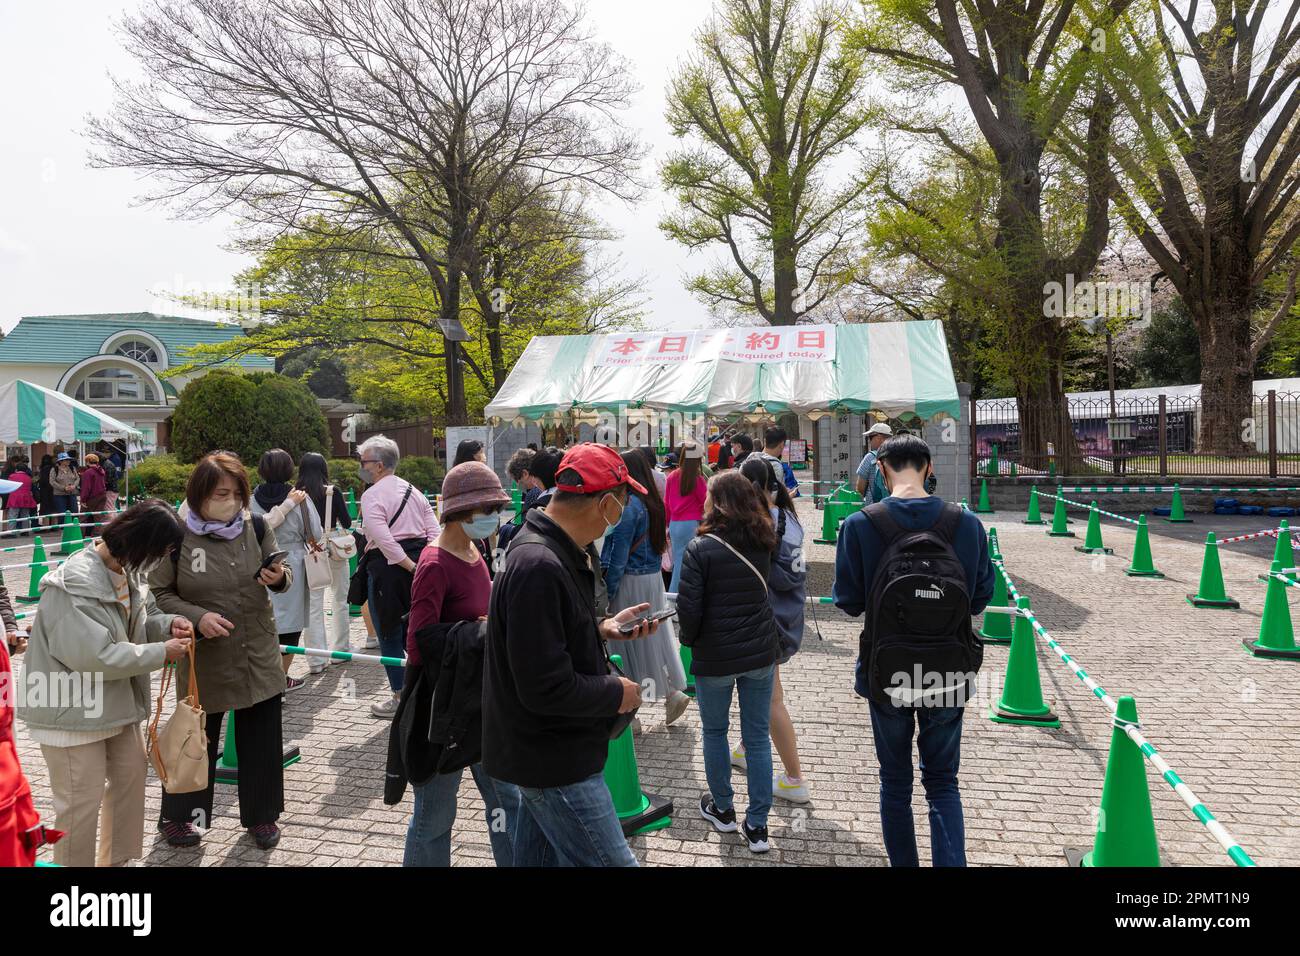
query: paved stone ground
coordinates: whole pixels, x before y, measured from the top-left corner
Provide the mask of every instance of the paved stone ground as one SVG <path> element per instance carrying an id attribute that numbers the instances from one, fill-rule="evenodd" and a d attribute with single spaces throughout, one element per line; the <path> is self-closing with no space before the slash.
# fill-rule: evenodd
<path id="1" fill-rule="evenodd" d="M 1291 810 L 1300 781 L 1300 664 L 1256 660 L 1244 652 L 1240 641 L 1257 633 L 1264 589 L 1254 576 L 1267 567 L 1272 541 L 1251 542 L 1222 549 L 1227 591 L 1243 603 L 1237 612 L 1192 609 L 1183 597 L 1196 588 L 1206 530 L 1222 536 L 1268 527 L 1268 519 L 1201 516 L 1191 525 L 1152 524 L 1153 552 L 1165 580 L 1130 579 L 1122 574 L 1134 541 L 1131 526 L 1106 521 L 1105 540 L 1117 553 L 1104 561 L 1075 553 L 1072 541 L 1048 538 L 1043 529 L 1020 524 L 1020 513 L 984 516 L 999 532 L 1008 569 L 1044 625 L 1108 692 L 1136 696 L 1145 734 L 1260 865 L 1300 864 L 1300 822 Z M 694 807 L 705 786 L 695 708 L 670 729 L 656 704 L 642 710 L 646 733 L 636 741 L 643 788 L 672 797 L 678 809 L 671 827 L 631 841 L 643 865 L 886 865 L 877 811 L 878 788 L 867 708 L 851 691 L 858 623 L 826 606 L 809 623 L 803 650 L 782 672 L 814 800 L 801 808 L 779 802 L 770 821 L 774 852 L 753 858 L 737 836 L 715 834 Z M 287 770 L 284 838 L 275 852 L 262 853 L 239 827 L 233 789 L 219 786 L 215 822 L 198 850 L 171 850 L 154 832 L 146 835 L 146 866 L 392 865 L 400 862 L 410 796 L 397 808 L 384 807 L 381 793 L 387 726 L 367 713 L 383 686 L 382 672 L 372 664 L 334 666 L 291 697 L 285 708 L 286 739 L 300 743 L 304 759 Z M 990 699 L 998 695 L 1007 650 L 990 646 L 985 658 L 985 685 L 966 713 L 961 782 L 966 814 L 968 860 L 973 865 L 1064 865 L 1063 847 L 1091 845 L 1110 737 L 1108 712 L 1046 647 L 1039 649 L 1043 691 L 1064 722 L 1059 731 L 1000 725 L 985 718 Z M 1148 773 L 1164 860 L 1171 865 L 1232 865 L 1217 843 L 1156 774 Z M 453 840 L 455 865 L 491 865 L 478 794 L 467 778 Z M 44 762 L 19 725 L 19 747 L 42 813 L 52 816 Z M 810 594 L 828 594 L 833 574 L 833 547 L 810 546 Z M 927 858 L 928 828 L 918 780 L 914 800 L 922 859 Z M 25 590 L 26 572 L 6 571 L 11 592 Z M 159 787 L 150 779 L 147 818 L 156 816 Z M 808 508 L 809 541 L 816 536 L 821 517 Z M 354 649 L 361 650 L 364 629 L 353 620 Z M 293 674 L 307 675 L 305 661 L 295 661 Z M 743 802 L 744 778 L 737 780 L 738 802 Z"/>

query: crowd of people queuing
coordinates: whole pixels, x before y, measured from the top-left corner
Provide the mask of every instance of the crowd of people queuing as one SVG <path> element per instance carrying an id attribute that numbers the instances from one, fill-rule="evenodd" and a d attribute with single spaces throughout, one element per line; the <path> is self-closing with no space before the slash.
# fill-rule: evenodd
<path id="1" fill-rule="evenodd" d="M 97 451 L 87 452 L 79 464 L 76 451 L 59 446 L 43 456 L 38 467 L 34 471 L 29 456 L 19 453 L 9 455 L 0 471 L 0 509 L 6 517 L 0 530 L 6 532 L 5 538 L 30 536 L 44 527 L 58 526 L 69 514 L 83 526 L 84 533 L 90 535 L 116 511 L 121 477 L 125 461 L 122 451 L 104 443 Z"/>
<path id="2" fill-rule="evenodd" d="M 462 442 L 442 483 L 440 514 L 422 492 L 398 475 L 399 446 L 380 434 L 358 446 L 357 465 L 365 485 L 356 526 L 320 455 L 307 454 L 297 464 L 280 448 L 262 455 L 255 489 L 236 455 L 216 450 L 196 463 L 179 510 L 152 498 L 133 504 L 105 525 L 97 539 L 45 575 L 32 631 L 22 638 L 0 584 L 8 651 L 26 651 L 25 681 L 89 674 L 103 680 L 105 705 L 92 713 L 54 704 L 18 707 L 47 764 L 57 827 L 56 864 L 119 866 L 143 855 L 146 756 L 140 724 L 149 717 L 152 673 L 188 657 L 207 715 L 208 783 L 196 792 L 163 793 L 157 827 L 171 846 L 196 846 L 212 822 L 218 741 L 226 712 L 238 727 L 240 822 L 261 849 L 277 845 L 284 802 L 282 707 L 303 681 L 290 676 L 282 645 L 349 651 L 348 604 L 364 606 L 369 645 L 406 666 L 385 666 L 388 689 L 370 711 L 391 723 L 383 800 L 393 806 L 414 791 L 403 864 L 448 867 L 460 782 L 470 769 L 497 865 L 636 865 L 602 775 L 611 738 L 641 732 L 647 705 L 661 706 L 664 726 L 675 724 L 691 706 L 683 649 L 688 649 L 707 785 L 698 811 L 718 832 L 740 832 L 752 852 L 769 850 L 768 819 L 775 798 L 802 804 L 812 799 L 780 673 L 802 645 L 807 574 L 795 476 L 781 457 L 787 434 L 773 426 L 757 445 L 749 435 L 683 442 L 662 459 L 648 446 L 623 451 L 592 443 L 523 449 L 506 468 L 522 493 L 522 506 L 501 523 L 512 502 L 478 442 Z M 935 864 L 965 864 L 958 776 L 962 706 L 900 706 L 878 687 L 872 642 L 885 604 L 901 616 L 888 585 L 900 538 L 936 537 L 962 567 L 967 624 L 991 597 L 993 573 L 979 519 L 928 494 L 934 474 L 925 442 L 874 427 L 858 486 L 882 485 L 881 501 L 846 519 L 837 550 L 834 601 L 851 615 L 866 615 L 854 688 L 868 700 L 881 777 L 881 812 L 887 852 L 894 865 L 917 865 L 911 806 L 913 731 L 917 723 Z M 744 773 L 746 807 L 737 812 L 733 767 Z M 177 700 L 189 695 L 190 670 L 176 667 Z M 313 674 L 331 666 L 324 656 L 307 658 Z M 738 735 L 730 725 L 733 696 L 739 703 Z M 0 721 L 0 772 L 8 728 Z"/>

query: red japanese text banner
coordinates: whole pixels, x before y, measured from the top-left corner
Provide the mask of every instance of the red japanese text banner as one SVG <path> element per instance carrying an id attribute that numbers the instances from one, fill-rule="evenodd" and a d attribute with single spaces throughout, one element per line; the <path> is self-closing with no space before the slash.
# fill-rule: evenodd
<path id="1" fill-rule="evenodd" d="M 749 364 L 791 361 L 826 362 L 835 359 L 835 327 L 831 325 L 811 325 L 795 327 L 656 332 L 617 333 L 604 336 L 597 353 L 596 366 L 625 367 L 640 365 L 667 365 L 720 360 Z"/>

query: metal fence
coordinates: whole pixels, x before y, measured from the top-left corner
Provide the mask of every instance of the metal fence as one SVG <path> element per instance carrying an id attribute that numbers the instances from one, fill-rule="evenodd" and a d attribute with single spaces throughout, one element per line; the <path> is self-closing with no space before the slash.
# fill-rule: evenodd
<path id="1" fill-rule="evenodd" d="M 1243 419 L 1238 408 L 1230 415 L 1244 451 L 1232 455 L 1211 454 L 1205 423 L 1217 417 L 1212 397 L 1163 394 L 1117 398 L 1113 416 L 1109 397 L 1066 398 L 1075 444 L 1072 462 L 1065 449 L 1055 448 L 1045 467 L 1029 468 L 1022 455 L 1020 423 L 1024 407 L 1013 398 L 972 401 L 972 475 L 997 475 L 1050 473 L 1119 476 L 1233 476 L 1266 478 L 1300 475 L 1300 393 L 1270 391 L 1255 395 L 1250 414 Z"/>

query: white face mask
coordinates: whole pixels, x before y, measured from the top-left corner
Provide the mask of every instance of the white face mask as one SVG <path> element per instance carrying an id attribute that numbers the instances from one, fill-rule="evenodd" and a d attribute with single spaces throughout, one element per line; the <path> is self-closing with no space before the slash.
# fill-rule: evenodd
<path id="1" fill-rule="evenodd" d="M 203 511 L 205 516 L 208 520 L 228 523 L 238 515 L 241 509 L 241 502 L 237 499 L 229 498 L 221 500 L 210 499 L 205 503 Z"/>
<path id="2" fill-rule="evenodd" d="M 467 536 L 473 540 L 484 540 L 499 529 L 499 515 L 493 514 L 478 515 L 468 521 L 462 522 L 463 528 Z"/>
<path id="3" fill-rule="evenodd" d="M 619 514 L 619 518 L 615 520 L 612 524 L 607 524 L 605 529 L 604 536 L 607 536 L 612 533 L 621 521 L 622 516 L 625 506 L 619 502 L 620 511 Z M 618 499 L 610 495 L 610 496 L 618 504 Z"/>

